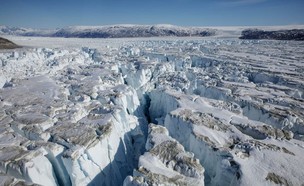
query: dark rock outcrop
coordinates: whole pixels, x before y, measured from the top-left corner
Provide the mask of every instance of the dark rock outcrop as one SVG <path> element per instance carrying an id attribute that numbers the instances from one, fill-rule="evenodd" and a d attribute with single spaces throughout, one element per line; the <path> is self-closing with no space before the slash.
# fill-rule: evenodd
<path id="1" fill-rule="evenodd" d="M 281 40 L 299 40 L 303 41 L 304 39 L 304 29 L 299 29 L 285 30 L 271 31 L 267 31 L 256 29 L 247 29 L 243 31 L 242 32 L 242 37 L 241 35 L 240 39 L 262 39 Z"/>
<path id="2" fill-rule="evenodd" d="M 19 48 L 21 47 L 12 42 L 7 39 L 0 37 L 0 49 L 12 49 Z"/>

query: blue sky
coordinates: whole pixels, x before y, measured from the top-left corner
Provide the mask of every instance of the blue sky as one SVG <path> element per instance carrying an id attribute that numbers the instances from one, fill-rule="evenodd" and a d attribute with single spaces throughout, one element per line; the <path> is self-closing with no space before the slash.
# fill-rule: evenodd
<path id="1" fill-rule="evenodd" d="M 53 28 L 77 25 L 91 25 L 128 24 L 172 24 L 184 26 L 216 26 L 277 25 L 304 24 L 304 0 L 0 0 L 0 25 L 40 28 Z"/>

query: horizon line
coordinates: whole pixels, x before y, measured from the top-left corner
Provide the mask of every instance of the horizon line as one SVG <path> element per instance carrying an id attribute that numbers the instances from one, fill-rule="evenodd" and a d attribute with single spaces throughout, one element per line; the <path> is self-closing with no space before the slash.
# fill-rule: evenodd
<path id="1" fill-rule="evenodd" d="M 304 26 L 304 24 L 291 24 L 271 25 L 226 25 L 202 26 L 204 25 L 200 26 L 182 25 L 163 23 L 151 24 L 138 24 L 126 23 L 123 23 L 119 24 L 113 24 L 89 25 L 69 25 L 61 27 L 52 28 L 48 28 L 20 26 L 13 26 L 2 24 L 0 24 L 0 26 L 3 26 L 17 28 L 37 29 L 48 30 L 53 30 L 71 27 L 102 27 L 121 26 L 131 26 L 129 27 L 136 26 L 172 26 L 189 28 L 193 27 L 194 28 L 230 28 L 235 27 L 233 28 L 252 27 L 278 27 L 297 26 Z"/>

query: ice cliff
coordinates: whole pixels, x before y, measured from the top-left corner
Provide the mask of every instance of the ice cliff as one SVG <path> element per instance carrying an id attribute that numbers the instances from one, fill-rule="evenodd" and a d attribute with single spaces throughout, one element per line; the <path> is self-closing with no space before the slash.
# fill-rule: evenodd
<path id="1" fill-rule="evenodd" d="M 204 168 L 200 164 L 198 159 L 194 158 L 194 154 L 185 151 L 183 146 L 174 139 L 170 137 L 168 132 L 166 128 L 159 125 L 150 124 L 148 136 L 146 144 L 146 148 L 147 152 L 139 158 L 139 162 L 138 169 L 134 170 L 134 177 L 130 176 L 126 178 L 124 182 L 124 186 L 139 185 L 204 185 Z"/>

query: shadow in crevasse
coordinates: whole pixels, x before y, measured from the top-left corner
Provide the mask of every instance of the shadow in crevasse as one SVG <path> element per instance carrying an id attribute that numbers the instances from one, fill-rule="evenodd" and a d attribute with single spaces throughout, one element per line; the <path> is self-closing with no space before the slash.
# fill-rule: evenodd
<path id="1" fill-rule="evenodd" d="M 115 151 L 114 159 L 97 175 L 92 180 L 88 185 L 91 186 L 116 186 L 123 185 L 124 180 L 128 175 L 132 175 L 134 168 L 137 168 L 138 160 L 141 153 L 142 146 L 144 146 L 145 138 L 139 130 L 141 130 L 139 125 L 138 127 L 128 132 L 124 135 L 124 139 L 120 138 L 119 145 L 116 152 Z M 104 157 L 105 159 L 110 157 Z"/>
<path id="2" fill-rule="evenodd" d="M 128 175 L 132 175 L 133 169 L 137 168 L 138 164 L 139 157 L 144 153 L 145 149 L 145 145 L 148 127 L 149 115 L 150 99 L 148 95 L 145 95 L 138 108 L 131 114 L 137 117 L 138 123 L 137 127 L 130 131 L 124 134 L 124 137 L 120 139 L 119 145 L 113 159 L 110 164 L 109 164 L 96 176 L 92 180 L 88 185 L 91 186 L 116 186 L 123 185 L 124 180 Z M 126 112 L 130 114 L 127 108 Z M 105 159 L 110 157 L 104 157 Z"/>

